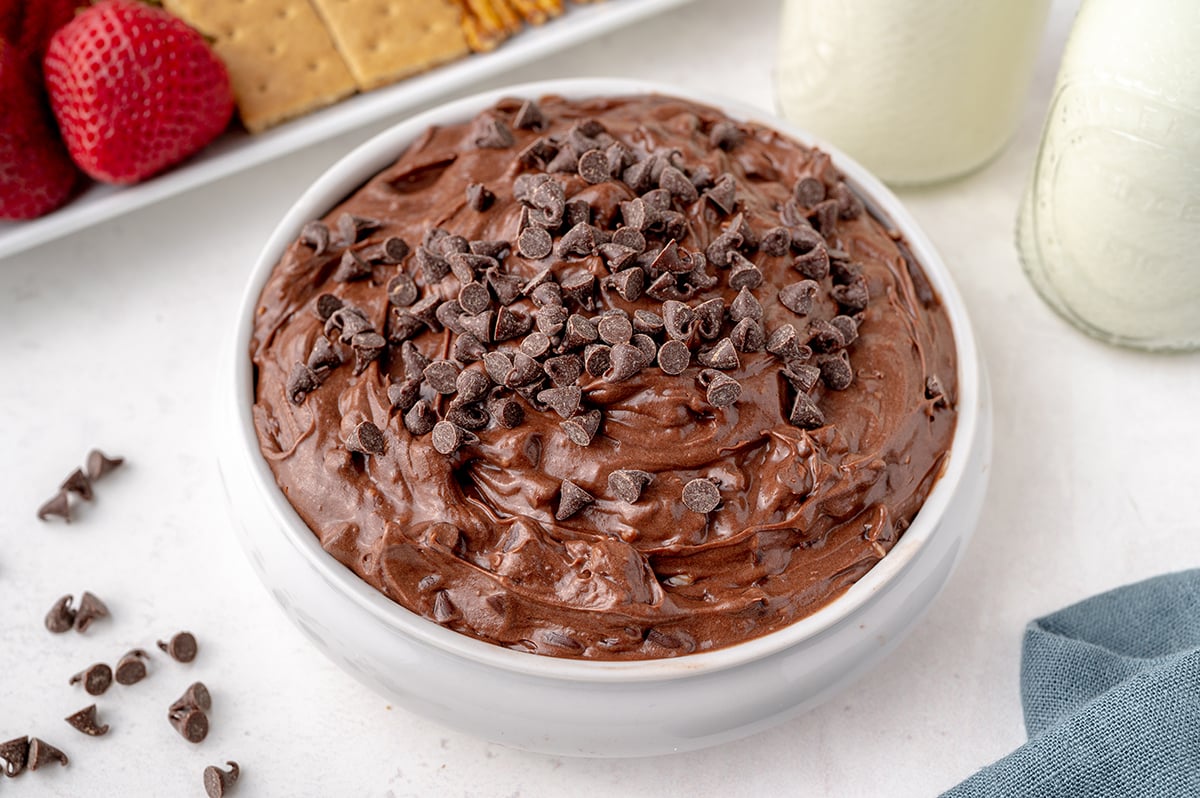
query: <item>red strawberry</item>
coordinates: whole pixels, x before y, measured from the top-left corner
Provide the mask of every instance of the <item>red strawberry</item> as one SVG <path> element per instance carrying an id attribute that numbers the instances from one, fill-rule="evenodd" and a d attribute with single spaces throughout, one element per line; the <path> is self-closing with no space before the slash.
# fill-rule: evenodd
<path id="1" fill-rule="evenodd" d="M 36 63 L 40 63 L 50 39 L 57 30 L 72 20 L 78 9 L 87 5 L 88 0 L 24 0 L 25 9 L 21 27 L 20 38 L 15 40 L 20 49 L 36 58 Z"/>
<path id="2" fill-rule="evenodd" d="M 27 57 L 15 47 L 0 39 L 0 219 L 29 219 L 45 214 L 63 204 L 70 196 L 79 176 L 59 137 L 43 93 L 37 70 Z"/>
<path id="3" fill-rule="evenodd" d="M 98 180 L 115 183 L 135 183 L 183 160 L 205 146 L 225 129 L 233 112 L 233 99 L 227 72 L 200 34 L 164 11 L 133 0 L 105 0 L 80 13 L 52 37 L 43 64 L 51 104 L 70 155 L 85 172 Z"/>

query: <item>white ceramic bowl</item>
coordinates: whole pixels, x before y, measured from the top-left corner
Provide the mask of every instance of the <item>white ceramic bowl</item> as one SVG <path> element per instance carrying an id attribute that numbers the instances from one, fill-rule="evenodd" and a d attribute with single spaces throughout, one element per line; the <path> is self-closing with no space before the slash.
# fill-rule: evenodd
<path id="1" fill-rule="evenodd" d="M 865 170 L 837 150 L 759 110 L 665 86 L 618 80 L 564 80 L 522 85 L 459 100 L 404 121 L 356 149 L 325 173 L 293 206 L 261 252 L 243 298 L 219 408 L 220 466 L 234 521 L 253 567 L 289 617 L 332 659 L 364 683 L 405 708 L 450 726 L 504 744 L 558 755 L 635 756 L 695 749 L 748 735 L 811 708 L 879 662 L 919 618 L 947 580 L 976 524 L 986 487 L 991 446 L 991 413 L 985 376 L 964 306 L 939 256 L 898 200 Z M 306 221 L 318 217 L 390 163 L 428 126 L 463 122 L 504 96 L 538 97 L 550 93 L 575 98 L 650 92 L 670 94 L 718 107 L 732 117 L 760 122 L 828 151 L 848 180 L 883 211 L 905 236 L 948 311 L 958 348 L 958 423 L 946 469 L 907 531 L 887 556 L 839 598 L 816 613 L 772 634 L 724 649 L 669 659 L 634 662 L 591 662 L 530 655 L 487 644 L 439 626 L 390 601 L 326 553 L 280 491 L 258 447 L 252 419 L 253 384 L 248 352 L 257 297 L 275 263 Z"/>

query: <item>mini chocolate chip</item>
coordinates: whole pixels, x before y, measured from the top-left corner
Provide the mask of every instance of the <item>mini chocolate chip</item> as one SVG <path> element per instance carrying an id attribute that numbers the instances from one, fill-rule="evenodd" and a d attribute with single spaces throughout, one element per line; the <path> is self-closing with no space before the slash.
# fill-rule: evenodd
<path id="1" fill-rule="evenodd" d="M 544 282 L 532 289 L 529 295 L 531 300 L 537 308 L 541 309 L 549 307 L 562 309 L 563 303 L 563 296 L 561 286 L 555 282 Z M 560 321 L 565 322 L 565 314 Z M 557 316 L 557 310 L 551 314 Z"/>
<path id="2" fill-rule="evenodd" d="M 736 182 L 734 176 L 728 173 L 723 173 L 703 195 L 719 209 L 726 214 L 732 213 L 736 206 Z"/>
<path id="3" fill-rule="evenodd" d="M 476 402 L 486 395 L 492 384 L 488 377 L 482 372 L 473 368 L 464 370 L 457 375 L 456 382 L 457 393 L 456 401 L 464 403 Z"/>
<path id="4" fill-rule="evenodd" d="M 482 148 L 501 149 L 511 147 L 515 141 L 512 132 L 502 121 L 491 115 L 481 115 L 475 122 L 472 132 L 472 141 L 476 147 Z"/>
<path id="5" fill-rule="evenodd" d="M 610 354 L 611 367 L 605 375 L 606 382 L 614 383 L 621 382 L 633 376 L 643 369 L 651 361 L 641 348 L 631 343 L 619 343 L 612 347 Z"/>
<path id="6" fill-rule="evenodd" d="M 565 258 L 571 255 L 590 255 L 596 250 L 596 229 L 588 223 L 580 222 L 572 227 L 562 235 L 554 249 L 556 255 L 560 258 Z"/>
<path id="7" fill-rule="evenodd" d="M 719 297 L 714 297 L 699 304 L 694 308 L 696 328 L 702 338 L 706 340 L 715 339 L 720 333 L 724 318 L 725 309 L 723 300 Z"/>
<path id="8" fill-rule="evenodd" d="M 449 360 L 437 360 L 432 362 L 424 369 L 423 374 L 426 383 L 437 392 L 443 394 L 450 394 L 456 391 L 456 381 L 460 370 L 459 366 Z"/>
<path id="9" fill-rule="evenodd" d="M 631 248 L 614 242 L 610 242 L 598 245 L 597 250 L 611 272 L 618 272 L 635 260 L 638 252 Z"/>
<path id="10" fill-rule="evenodd" d="M 767 339 L 766 346 L 767 351 L 775 355 L 786 362 L 798 357 L 800 353 L 800 344 L 797 333 L 793 325 L 789 324 L 784 324 L 772 332 Z"/>
<path id="11" fill-rule="evenodd" d="M 468 332 L 481 342 L 488 343 L 491 339 L 494 326 L 495 313 L 489 309 L 478 313 L 464 313 L 457 318 L 457 322 L 460 328 L 460 337 Z"/>
<path id="12" fill-rule="evenodd" d="M 562 348 L 567 350 L 581 347 L 598 339 L 599 335 L 594 324 L 586 318 L 578 314 L 571 314 L 566 320 L 563 336 Z"/>
<path id="13" fill-rule="evenodd" d="M 837 201 L 840 219 L 854 219 L 861 215 L 865 209 L 863 202 L 851 188 L 844 182 L 839 182 L 833 187 L 832 198 Z"/>
<path id="14" fill-rule="evenodd" d="M 809 279 L 790 284 L 779 290 L 778 301 L 795 314 L 805 316 L 811 312 L 814 301 L 820 287 L 816 281 Z"/>
<path id="15" fill-rule="evenodd" d="M 178 714 L 181 710 L 198 709 L 206 712 L 210 710 L 212 706 L 211 694 L 204 683 L 197 681 L 190 685 L 184 693 L 169 706 L 169 714 Z"/>
<path id="16" fill-rule="evenodd" d="M 338 217 L 337 225 L 343 246 L 349 246 L 355 243 L 361 238 L 362 234 L 376 229 L 381 226 L 381 221 L 348 213 L 343 213 Z"/>
<path id="17" fill-rule="evenodd" d="M 416 266 L 420 269 L 426 283 L 431 285 L 439 282 L 451 272 L 450 266 L 446 259 L 430 251 L 424 247 L 419 247 L 414 257 Z"/>
<path id="18" fill-rule="evenodd" d="M 729 338 L 723 338 L 711 349 L 702 352 L 696 357 L 700 364 L 710 368 L 727 370 L 739 368 L 740 364 L 736 349 Z"/>
<path id="19" fill-rule="evenodd" d="M 601 410 L 593 409 L 567 419 L 560 422 L 560 426 L 571 441 L 580 446 L 588 446 L 597 434 L 602 418 Z"/>
<path id="20" fill-rule="evenodd" d="M 91 501 L 94 497 L 91 483 L 81 468 L 75 468 L 63 482 L 60 487 L 65 492 L 77 494 L 81 499 Z"/>
<path id="21" fill-rule="evenodd" d="M 487 350 L 486 344 L 473 333 L 464 331 L 455 338 L 451 355 L 458 361 L 466 363 L 480 360 Z"/>
<path id="22" fill-rule="evenodd" d="M 101 478 L 123 464 L 124 458 L 118 456 L 114 457 L 108 457 L 101 450 L 93 449 L 88 454 L 86 460 L 86 471 L 88 476 L 93 482 Z"/>
<path id="23" fill-rule="evenodd" d="M 800 428 L 808 430 L 816 429 L 826 424 L 824 415 L 814 400 L 804 392 L 798 392 L 791 408 L 788 419 L 791 424 Z"/>
<path id="24" fill-rule="evenodd" d="M 609 369 L 611 362 L 611 348 L 604 344 L 590 344 L 584 350 L 584 367 L 586 372 L 593 377 L 600 377 Z"/>
<path id="25" fill-rule="evenodd" d="M 654 339 L 647 335 L 642 333 L 636 333 L 629 342 L 642 353 L 645 365 L 653 362 L 656 356 L 658 346 Z"/>
<path id="26" fill-rule="evenodd" d="M 343 254 L 338 266 L 331 278 L 337 282 L 349 282 L 365 278 L 372 274 L 371 266 L 355 251 L 347 249 Z"/>
<path id="27" fill-rule="evenodd" d="M 925 388 L 925 398 L 933 400 L 933 406 L 937 408 L 949 406 L 945 391 L 939 378 L 935 375 L 931 375 L 926 379 Z"/>
<path id="28" fill-rule="evenodd" d="M 781 371 L 781 375 L 799 392 L 808 393 L 814 388 L 821 375 L 820 369 L 814 366 L 792 361 Z"/>
<path id="29" fill-rule="evenodd" d="M 657 358 L 661 370 L 665 373 L 671 375 L 681 374 L 689 364 L 691 356 L 690 348 L 681 340 L 668 340 L 658 349 Z"/>
<path id="30" fill-rule="evenodd" d="M 465 312 L 471 314 L 481 313 L 491 305 L 491 295 L 487 288 L 482 282 L 474 281 L 463 284 L 458 295 L 458 302 Z"/>
<path id="31" fill-rule="evenodd" d="M 655 222 L 658 216 L 658 211 L 639 197 L 629 201 L 619 203 L 619 207 L 626 229 L 637 231 L 645 231 Z"/>
<path id="32" fill-rule="evenodd" d="M 529 385 L 538 381 L 544 374 L 542 365 L 537 361 L 525 353 L 518 351 L 513 354 L 513 368 L 508 375 L 505 381 L 506 387 L 517 387 Z"/>
<path id="33" fill-rule="evenodd" d="M 590 310 L 594 306 L 595 278 L 590 272 L 582 271 L 564 278 L 559 284 L 561 293 L 564 298 L 573 301 L 584 308 Z"/>
<path id="34" fill-rule="evenodd" d="M 827 239 L 834 233 L 839 216 L 839 210 L 837 200 L 827 199 L 813 206 L 810 214 L 815 228 Z"/>
<path id="35" fill-rule="evenodd" d="M 576 172 L 578 169 L 578 157 L 572 149 L 568 148 L 560 148 L 545 166 L 545 170 L 549 173 L 559 173 L 564 174 Z"/>
<path id="36" fill-rule="evenodd" d="M 593 496 L 570 480 L 563 480 L 561 484 L 559 506 L 555 514 L 555 518 L 560 521 L 565 520 L 576 514 L 585 507 L 595 501 Z"/>
<path id="37" fill-rule="evenodd" d="M 538 331 L 534 331 L 525 337 L 519 346 L 522 352 L 533 358 L 539 358 L 545 355 L 549 350 L 551 346 L 551 339 L 545 333 Z"/>
<path id="38" fill-rule="evenodd" d="M 684 299 L 691 295 L 690 290 L 684 290 L 679 287 L 677 275 L 665 271 L 657 277 L 645 290 L 646 295 L 659 301 L 678 300 Z"/>
<path id="39" fill-rule="evenodd" d="M 519 426 L 524 420 L 525 412 L 520 402 L 511 397 L 502 397 L 492 400 L 489 404 L 489 414 L 497 420 L 500 425 L 508 429 L 513 429 Z"/>
<path id="40" fill-rule="evenodd" d="M 414 436 L 422 436 L 429 433 L 437 422 L 437 416 L 427 399 L 419 399 L 406 413 L 404 417 L 404 424 L 407 430 Z"/>
<path id="41" fill-rule="evenodd" d="M 518 276 L 501 273 L 494 269 L 489 269 L 486 273 L 486 280 L 500 305 L 505 306 L 510 305 L 521 296 L 522 282 Z"/>
<path id="42" fill-rule="evenodd" d="M 144 659 L 148 657 L 147 653 L 140 649 L 134 649 L 120 658 L 114 671 L 114 678 L 117 683 L 127 686 L 138 683 L 147 676 L 147 670 Z"/>
<path id="43" fill-rule="evenodd" d="M 857 276 L 851 283 L 844 285 L 835 285 L 831 290 L 831 295 L 843 311 L 851 314 L 860 312 L 866 309 L 869 303 L 869 291 L 865 279 Z"/>
<path id="44" fill-rule="evenodd" d="M 387 395 L 391 407 L 403 413 L 408 411 L 416 402 L 420 396 L 420 380 L 408 378 L 400 382 L 393 382 L 388 386 Z"/>
<path id="45" fill-rule="evenodd" d="M 323 336 L 318 336 L 308 357 L 306 364 L 320 379 L 321 372 L 328 372 L 341 364 L 342 360 L 341 356 L 334 348 L 330 341 Z"/>
<path id="46" fill-rule="evenodd" d="M 502 306 L 496 313 L 493 335 L 493 340 L 497 342 L 507 341 L 526 334 L 531 329 L 533 322 L 531 317 L 523 313 L 517 312 Z"/>
<path id="47" fill-rule="evenodd" d="M 521 232 L 517 244 L 518 250 L 521 255 L 532 260 L 539 260 L 550 255 L 553 249 L 553 241 L 549 232 L 540 227 L 531 225 Z"/>
<path id="48" fill-rule="evenodd" d="M 793 187 L 793 194 L 798 203 L 808 208 L 814 207 L 826 198 L 826 190 L 824 184 L 819 180 L 810 176 L 806 176 L 797 180 Z"/>
<path id="49" fill-rule="evenodd" d="M 701 373 L 701 379 L 707 381 L 706 396 L 709 403 L 715 407 L 726 407 L 735 403 L 740 397 L 742 390 L 740 383 L 722 372 L 718 371 L 707 370 Z"/>
<path id="50" fill-rule="evenodd" d="M 78 731 L 90 736 L 101 736 L 107 733 L 110 728 L 108 724 L 102 724 L 98 722 L 96 705 L 92 704 L 66 717 L 65 721 Z"/>
<path id="51" fill-rule="evenodd" d="M 789 254 L 791 243 L 791 233 L 786 227 L 777 226 L 764 231 L 759 244 L 759 249 L 767 255 L 781 257 Z"/>
<path id="52" fill-rule="evenodd" d="M 538 105 L 532 100 L 525 100 L 513 118 L 513 127 L 517 129 L 540 129 L 544 127 L 546 121 L 543 113 Z"/>
<path id="53" fill-rule="evenodd" d="M 50 764 L 59 764 L 66 767 L 70 762 L 66 754 L 56 747 L 36 737 L 31 737 L 29 742 L 28 757 L 28 767 L 31 772 Z"/>
<path id="54" fill-rule="evenodd" d="M 732 269 L 727 282 L 731 288 L 740 289 L 744 287 L 753 289 L 759 287 L 763 281 L 763 275 L 758 266 L 736 251 L 729 253 L 729 262 Z"/>
<path id="55" fill-rule="evenodd" d="M 668 272 L 675 274 L 683 274 L 691 271 L 693 267 L 692 259 L 685 252 L 681 252 L 676 241 L 671 238 L 650 264 L 651 271 Z"/>
<path id="56" fill-rule="evenodd" d="M 802 215 L 798 222 L 790 227 L 791 241 L 791 248 L 799 254 L 807 254 L 818 249 L 827 250 L 825 239 L 814 229 Z"/>
<path id="57" fill-rule="evenodd" d="M 590 225 L 592 222 L 592 208 L 586 199 L 580 198 L 576 198 L 567 202 L 565 208 L 565 225 L 570 228 L 580 224 L 585 224 Z M 597 243 L 601 242 L 601 231 L 597 230 Z"/>
<path id="58" fill-rule="evenodd" d="M 113 675 L 111 668 L 106 663 L 95 663 L 83 671 L 75 674 L 68 680 L 71 685 L 81 683 L 88 694 L 96 696 L 103 694 L 112 683 Z"/>
<path id="59" fill-rule="evenodd" d="M 748 287 L 742 287 L 730 307 L 730 319 L 736 323 L 746 319 L 762 320 L 763 312 L 762 305 Z"/>
<path id="60" fill-rule="evenodd" d="M 703 514 L 710 513 L 718 507 L 721 501 L 719 489 L 715 483 L 709 479 L 703 478 L 695 478 L 686 483 L 682 491 L 682 500 L 685 506 L 692 511 Z"/>
<path id="61" fill-rule="evenodd" d="M 473 210 L 481 213 L 487 211 L 492 205 L 496 198 L 494 193 L 481 183 L 470 183 L 466 190 L 466 201 L 468 206 Z"/>
<path id="62" fill-rule="evenodd" d="M 451 422 L 443 420 L 438 422 L 433 428 L 431 438 L 435 450 L 441 454 L 446 455 L 454 454 L 461 446 L 475 443 L 478 439 L 474 434 Z"/>
<path id="63" fill-rule="evenodd" d="M 209 723 L 206 714 L 198 708 L 184 708 L 168 713 L 168 720 L 176 731 L 189 742 L 197 744 L 205 739 L 209 730 Z"/>
<path id="64" fill-rule="evenodd" d="M 764 347 L 766 340 L 765 333 L 759 319 L 747 317 L 738 321 L 730 333 L 729 338 L 738 352 L 748 353 L 761 351 Z"/>
<path id="65" fill-rule="evenodd" d="M 226 761 L 229 770 L 225 771 L 215 766 L 207 766 L 203 772 L 203 782 L 208 798 L 224 798 L 233 787 L 240 775 L 240 769 L 238 763 L 234 761 Z"/>
<path id="66" fill-rule="evenodd" d="M 593 149 L 585 152 L 579 157 L 578 166 L 579 175 L 589 184 L 598 184 L 609 180 L 611 176 L 607 154 L 597 149 Z"/>
<path id="67" fill-rule="evenodd" d="M 445 420 L 453 423 L 465 430 L 474 431 L 481 430 L 487 427 L 491 420 L 489 412 L 479 403 L 464 403 L 456 399 L 450 403 L 445 415 Z"/>
<path id="68" fill-rule="evenodd" d="M 830 319 L 830 324 L 840 332 L 843 340 L 843 345 L 847 346 L 857 339 L 858 335 L 858 324 L 852 317 L 844 315 L 840 315 Z"/>
<path id="69" fill-rule="evenodd" d="M 338 297 L 332 294 L 324 293 L 317 297 L 314 306 L 318 317 L 323 321 L 328 320 L 335 312 L 343 307 L 343 301 Z"/>
<path id="70" fill-rule="evenodd" d="M 60 634 L 72 629 L 76 616 L 76 611 L 71 607 L 73 600 L 73 595 L 65 595 L 57 600 L 45 616 L 44 623 L 47 630 L 55 634 Z"/>
<path id="71" fill-rule="evenodd" d="M 400 349 L 400 357 L 405 376 L 410 379 L 417 380 L 421 379 L 425 368 L 430 364 L 430 360 L 410 341 L 404 341 Z"/>
<path id="72" fill-rule="evenodd" d="M 695 319 L 695 313 L 693 309 L 682 302 L 675 300 L 669 300 L 663 303 L 662 310 L 665 332 L 672 338 L 679 340 L 684 340 L 690 337 Z"/>
<path id="73" fill-rule="evenodd" d="M 546 360 L 543 367 L 545 372 L 557 386 L 561 386 L 574 384 L 582 374 L 584 370 L 583 358 L 576 354 L 567 354 Z"/>
<path id="74" fill-rule="evenodd" d="M 387 347 L 387 340 L 373 331 L 365 331 L 356 334 L 350 342 L 354 353 L 355 359 L 353 373 L 356 376 L 362 373 L 372 361 L 377 360 Z"/>
<path id="75" fill-rule="evenodd" d="M 329 335 L 333 330 L 340 330 L 339 341 L 348 344 L 357 333 L 373 330 L 372 324 L 368 321 L 362 311 L 349 306 L 345 306 L 330 317 L 325 326 L 325 334 Z"/>
<path id="76" fill-rule="evenodd" d="M 638 254 L 646 250 L 646 240 L 643 234 L 638 230 L 628 227 L 622 227 L 613 233 L 612 243 L 633 250 Z"/>
<path id="77" fill-rule="evenodd" d="M 419 289 L 411 276 L 402 272 L 390 280 L 387 286 L 388 301 L 394 307 L 407 307 L 413 305 L 419 297 Z"/>
<path id="78" fill-rule="evenodd" d="M 835 355 L 826 355 L 818 358 L 817 365 L 820 369 L 822 381 L 832 390 L 846 390 L 853 382 L 853 370 L 843 351 Z"/>
<path id="79" fill-rule="evenodd" d="M 655 155 L 634 163 L 622 171 L 621 178 L 635 194 L 641 194 L 653 187 L 653 172 L 655 161 Z M 639 226 L 638 229 L 645 229 Z"/>
<path id="80" fill-rule="evenodd" d="M 636 302 L 641 296 L 645 287 L 645 272 L 640 268 L 635 266 L 620 271 L 608 278 L 609 283 L 621 298 L 630 302 Z"/>
<path id="81" fill-rule="evenodd" d="M 388 339 L 393 343 L 408 342 L 426 327 L 426 323 L 412 313 L 398 308 L 393 308 L 389 316 L 387 325 Z"/>
<path id="82" fill-rule="evenodd" d="M 822 353 L 833 352 L 844 347 L 845 342 L 840 331 L 828 322 L 821 320 L 813 320 L 807 328 L 807 335 L 809 336 L 808 345 L 815 352 Z"/>
<path id="83" fill-rule="evenodd" d="M 0 773 L 9 777 L 14 778 L 24 771 L 28 760 L 30 742 L 27 735 L 2 742 L 0 742 Z"/>
<path id="84" fill-rule="evenodd" d="M 363 421 L 356 425 L 346 439 L 345 446 L 348 451 L 356 453 L 377 455 L 385 452 L 385 440 L 381 430 L 372 421 Z"/>
<path id="85" fill-rule="evenodd" d="M 84 591 L 80 598 L 79 605 L 74 618 L 74 627 L 77 632 L 84 633 L 96 619 L 109 617 L 109 610 L 103 601 L 89 591 Z"/>
<path id="86" fill-rule="evenodd" d="M 398 264 L 404 260 L 410 253 L 410 248 L 407 242 L 402 238 L 395 236 L 388 236 L 379 247 L 379 256 L 384 263 L 391 264 Z"/>
<path id="87" fill-rule="evenodd" d="M 741 128 L 734 122 L 730 120 L 718 120 L 712 127 L 709 134 L 709 140 L 710 146 L 727 151 L 731 150 L 740 144 L 744 139 L 745 135 Z"/>
<path id="88" fill-rule="evenodd" d="M 653 475 L 645 471 L 633 469 L 622 469 L 611 472 L 608 478 L 608 485 L 610 492 L 626 503 L 633 504 L 639 500 L 644 490 L 654 479 Z"/>
<path id="89" fill-rule="evenodd" d="M 699 197 L 698 191 L 692 182 L 678 169 L 673 166 L 666 166 L 659 177 L 659 186 L 686 204 L 696 203 Z"/>
<path id="90" fill-rule="evenodd" d="M 329 250 L 331 239 L 329 227 L 317 219 L 304 223 L 299 236 L 299 242 L 315 250 L 313 254 L 319 257 Z"/>
<path id="91" fill-rule="evenodd" d="M 550 407 L 563 418 L 568 418 L 576 413 L 579 408 L 582 397 L 582 390 L 576 385 L 564 385 L 541 391 L 537 394 L 538 401 Z"/>
<path id="92" fill-rule="evenodd" d="M 657 334 L 663 331 L 664 327 L 664 322 L 661 316 L 653 312 L 644 310 L 635 310 L 633 317 L 633 327 L 636 332 L 642 333 Z"/>
<path id="93" fill-rule="evenodd" d="M 596 326 L 600 339 L 609 344 L 628 343 L 633 335 L 633 326 L 628 318 L 618 315 L 609 315 L 600 319 Z"/>
<path id="94" fill-rule="evenodd" d="M 734 230 L 727 229 L 711 241 L 705 251 L 708 260 L 718 267 L 723 268 L 730 266 L 730 256 L 742 243 L 742 237 Z"/>
<path id="95" fill-rule="evenodd" d="M 296 405 L 302 404 L 307 394 L 319 387 L 320 383 L 320 378 L 314 371 L 303 363 L 297 362 L 290 373 L 286 385 L 287 396 L 292 403 Z"/>

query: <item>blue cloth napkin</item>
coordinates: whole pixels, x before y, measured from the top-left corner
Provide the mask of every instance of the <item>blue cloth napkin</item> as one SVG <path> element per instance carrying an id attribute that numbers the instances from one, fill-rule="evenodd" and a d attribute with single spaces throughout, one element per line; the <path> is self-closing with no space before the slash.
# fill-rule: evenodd
<path id="1" fill-rule="evenodd" d="M 945 794 L 943 798 L 1019 797 L 1024 798 L 1177 798 L 1200 795 L 1200 569 L 1158 577 L 1104 593 L 1030 623 L 1024 635 L 1021 669 L 1021 694 L 1029 742 Z"/>

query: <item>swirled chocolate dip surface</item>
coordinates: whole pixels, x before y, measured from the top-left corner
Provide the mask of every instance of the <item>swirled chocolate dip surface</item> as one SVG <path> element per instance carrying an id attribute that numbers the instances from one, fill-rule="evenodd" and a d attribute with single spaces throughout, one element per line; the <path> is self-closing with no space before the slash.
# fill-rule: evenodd
<path id="1" fill-rule="evenodd" d="M 289 247 L 262 290 L 250 354 L 257 373 L 254 415 L 261 448 L 282 490 L 327 551 L 391 599 L 449 628 L 502 646 L 554 656 L 625 660 L 675 656 L 727 646 L 779 629 L 829 603 L 884 556 L 907 527 L 944 467 L 955 424 L 955 351 L 948 317 L 901 241 L 868 213 L 825 155 L 757 125 L 731 122 L 712 109 L 668 97 L 508 101 L 461 125 L 432 129 Z"/>

